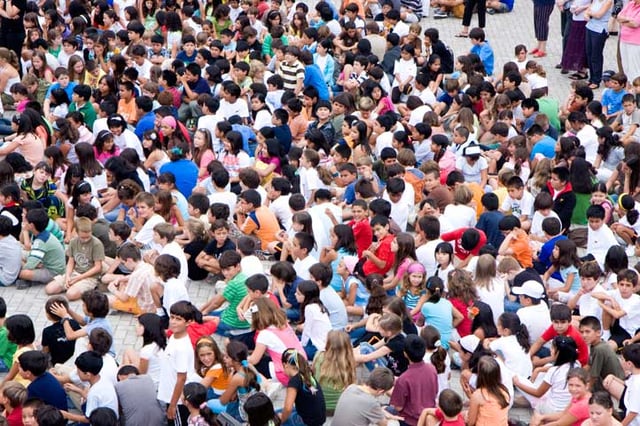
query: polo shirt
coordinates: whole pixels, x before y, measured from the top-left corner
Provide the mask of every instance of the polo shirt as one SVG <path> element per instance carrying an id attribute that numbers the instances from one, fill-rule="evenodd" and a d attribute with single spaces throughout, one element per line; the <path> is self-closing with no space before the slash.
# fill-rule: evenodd
<path id="1" fill-rule="evenodd" d="M 417 424 L 421 413 L 424 408 L 434 408 L 436 405 L 436 397 L 438 394 L 438 385 L 437 372 L 434 365 L 422 362 L 416 363 L 410 363 L 406 371 L 398 377 L 395 383 L 390 400 L 390 405 L 402 408 L 398 414 L 404 418 L 405 423 L 412 426 Z"/>
<path id="2" fill-rule="evenodd" d="M 577 345 L 578 349 L 578 359 L 582 366 L 588 365 L 589 356 L 589 352 L 588 348 L 581 335 L 579 331 L 570 324 L 568 330 L 567 328 L 566 336 L 573 338 Z M 549 341 L 559 335 L 551 325 L 542 335 L 541 337 L 545 342 Z"/>

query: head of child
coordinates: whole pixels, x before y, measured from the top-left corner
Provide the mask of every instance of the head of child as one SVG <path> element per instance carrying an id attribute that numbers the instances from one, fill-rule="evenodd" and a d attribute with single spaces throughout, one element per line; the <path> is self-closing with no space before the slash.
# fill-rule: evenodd
<path id="1" fill-rule="evenodd" d="M 521 200 L 523 196 L 524 192 L 524 184 L 522 180 L 519 176 L 514 176 L 507 181 L 507 190 L 509 195 L 511 199 L 516 200 Z"/>
<path id="2" fill-rule="evenodd" d="M 11 342 L 21 347 L 32 344 L 35 339 L 35 332 L 33 322 L 29 316 L 22 314 L 17 314 L 11 316 L 6 319 L 5 324 L 7 331 L 7 339 Z"/>
<path id="3" fill-rule="evenodd" d="M 571 314 L 571 309 L 567 305 L 556 303 L 551 306 L 550 311 L 550 316 L 553 328 L 558 335 L 565 336 L 571 324 L 572 315 Z"/>
<path id="4" fill-rule="evenodd" d="M 597 317 L 593 316 L 584 316 L 580 321 L 579 326 L 579 330 L 582 337 L 586 344 L 590 346 L 594 346 L 601 341 L 602 329 L 601 322 Z"/>
<path id="5" fill-rule="evenodd" d="M 147 192 L 141 192 L 136 195 L 134 199 L 135 203 L 135 209 L 138 217 L 146 220 L 152 217 L 155 211 L 155 199 L 153 195 Z"/>
<path id="6" fill-rule="evenodd" d="M 44 352 L 36 350 L 30 350 L 22 353 L 18 358 L 19 375 L 27 380 L 31 381 L 43 375 L 47 370 L 49 362 L 48 356 Z"/>
<path id="7" fill-rule="evenodd" d="M 442 242 L 437 245 L 435 251 L 435 259 L 437 263 L 440 267 L 442 269 L 446 268 L 453 263 L 453 259 L 454 253 L 453 247 L 450 243 L 446 242 Z"/>
<path id="8" fill-rule="evenodd" d="M 155 225 L 153 229 L 153 239 L 154 243 L 158 244 L 163 247 L 170 243 L 174 241 L 175 236 L 176 232 L 174 227 L 168 223 L 160 223 Z"/>
<path id="9" fill-rule="evenodd" d="M 59 322 L 62 318 L 52 312 L 53 305 L 60 305 L 64 307 L 67 312 L 69 310 L 69 306 L 68 302 L 66 298 L 62 296 L 51 296 L 45 303 L 45 312 L 48 320 L 55 322 Z"/>
<path id="10" fill-rule="evenodd" d="M 244 236 L 237 239 L 237 251 L 243 258 L 249 256 L 255 255 L 256 249 L 256 243 L 254 239 L 249 237 Z"/>
<path id="11" fill-rule="evenodd" d="M 312 235 L 306 232 L 297 232 L 294 237 L 292 244 L 292 256 L 296 259 L 305 259 L 309 254 L 313 248 L 315 244 L 314 239 Z"/>
<path id="12" fill-rule="evenodd" d="M 167 339 L 161 316 L 151 313 L 144 313 L 138 317 L 138 323 L 136 327 L 136 334 L 142 337 L 143 343 L 143 347 L 154 342 L 162 349 L 166 347 Z"/>
<path id="13" fill-rule="evenodd" d="M 193 322 L 202 323 L 202 315 L 198 309 L 190 302 L 186 301 L 180 301 L 175 303 L 170 307 L 169 318 L 169 328 L 172 332 L 174 337 L 179 338 L 186 336 L 187 328 Z"/>
<path id="14" fill-rule="evenodd" d="M 84 313 L 91 318 L 104 318 L 108 315 L 109 309 L 109 302 L 107 296 L 103 293 L 99 291 L 95 290 L 88 290 L 83 293 L 81 297 L 83 309 Z"/>
<path id="15" fill-rule="evenodd" d="M 224 277 L 227 282 L 237 276 L 241 271 L 241 256 L 238 252 L 231 250 L 223 252 L 219 259 L 219 263 L 222 273 Z"/>
<path id="16" fill-rule="evenodd" d="M 623 368 L 626 370 L 630 370 L 637 374 L 640 370 L 640 343 L 636 343 L 625 346 L 622 351 L 622 355 L 624 362 Z"/>
<path id="17" fill-rule="evenodd" d="M 222 353 L 214 339 L 210 336 L 203 336 L 198 339 L 195 345 L 195 368 L 197 373 L 203 378 L 209 369 L 216 364 L 223 363 L 223 358 Z"/>
<path id="18" fill-rule="evenodd" d="M 388 313 L 384 313 L 379 322 L 380 331 L 380 335 L 387 340 L 392 338 L 402 332 L 402 321 L 401 317 L 391 312 L 386 312 Z"/>
<path id="19" fill-rule="evenodd" d="M 589 261 L 581 264 L 579 268 L 579 275 L 583 294 L 589 294 L 595 287 L 598 283 L 602 275 L 602 271 L 596 261 Z"/>
<path id="20" fill-rule="evenodd" d="M 245 214 L 253 211 L 261 206 L 261 195 L 256 190 L 252 189 L 247 189 L 240 194 L 239 199 L 239 205 L 242 210 Z"/>
<path id="21" fill-rule="evenodd" d="M 530 346 L 529 341 L 529 334 L 526 325 L 522 324 L 517 314 L 510 312 L 505 312 L 499 316 L 496 326 L 499 336 L 510 336 L 512 335 L 516 337 L 518 342 L 526 352 L 528 351 Z"/>
<path id="22" fill-rule="evenodd" d="M 154 264 L 154 269 L 155 273 L 163 282 L 167 282 L 168 280 L 176 278 L 180 275 L 180 271 L 181 267 L 179 260 L 175 257 L 171 255 L 167 254 L 162 254 L 158 256 Z"/>
<path id="23" fill-rule="evenodd" d="M 90 333 L 88 337 L 89 343 L 88 341 L 87 349 L 95 352 L 102 356 L 107 354 L 111 348 L 113 341 L 113 337 L 105 329 L 101 328 L 94 328 Z"/>
<path id="24" fill-rule="evenodd" d="M 597 204 L 593 204 L 588 207 L 586 213 L 589 229 L 593 231 L 598 231 L 604 224 L 604 219 L 606 214 L 605 210 L 602 206 Z"/>
<path id="25" fill-rule="evenodd" d="M 310 390 L 314 393 L 317 386 L 316 380 L 313 376 L 309 363 L 304 354 L 292 348 L 288 348 L 282 354 L 281 359 L 285 374 L 290 377 L 293 377 L 299 374 L 304 384 L 308 386 Z"/>
<path id="26" fill-rule="evenodd" d="M 426 345 L 424 340 L 420 336 L 416 335 L 408 335 L 404 342 L 404 348 L 403 348 L 405 356 L 411 364 L 422 363 L 426 352 Z"/>
<path id="27" fill-rule="evenodd" d="M 566 167 L 561 166 L 556 168 L 552 169 L 551 174 L 550 183 L 555 191 L 559 191 L 565 188 L 565 187 L 569 181 L 570 177 L 570 170 Z"/>
<path id="28" fill-rule="evenodd" d="M 553 249 L 552 254 L 552 263 L 558 268 L 564 268 L 572 266 L 578 266 L 580 262 L 577 253 L 577 246 L 571 239 L 567 239 L 557 241 Z"/>
<path id="29" fill-rule="evenodd" d="M 115 242 L 116 246 L 120 246 L 125 243 L 131 234 L 131 228 L 126 222 L 122 221 L 114 221 L 109 226 L 109 239 Z"/>
<path id="30" fill-rule="evenodd" d="M 216 242 L 218 247 L 223 247 L 227 240 L 230 228 L 228 221 L 224 219 L 215 219 L 211 225 L 211 232 Z"/>
<path id="31" fill-rule="evenodd" d="M 274 284 L 281 284 L 279 285 L 290 284 L 294 282 L 297 277 L 295 270 L 290 262 L 279 261 L 273 264 L 270 269 L 270 273 Z"/>
<path id="32" fill-rule="evenodd" d="M 38 426 L 36 419 L 36 411 L 44 406 L 44 402 L 40 398 L 32 397 L 26 399 L 22 405 L 22 421 L 24 426 Z"/>
<path id="33" fill-rule="evenodd" d="M 571 368 L 567 374 L 567 388 L 569 392 L 573 399 L 577 400 L 581 399 L 585 397 L 589 394 L 589 388 L 590 376 L 587 370 L 579 367 Z"/>
<path id="34" fill-rule="evenodd" d="M 463 407 L 462 399 L 459 394 L 454 391 L 450 389 L 445 389 L 439 394 L 438 399 L 438 406 L 442 412 L 445 417 L 445 419 L 452 420 L 457 418 L 461 412 Z"/>
<path id="35" fill-rule="evenodd" d="M 380 215 L 376 215 L 371 219 L 370 224 L 373 230 L 373 232 L 378 241 L 382 241 L 386 237 L 389 235 L 389 220 L 387 217 Z"/>
<path id="36" fill-rule="evenodd" d="M 612 424 L 613 414 L 613 402 L 608 392 L 604 391 L 597 391 L 592 394 L 589 400 L 589 415 L 592 426 L 606 426 Z"/>
<path id="37" fill-rule="evenodd" d="M 273 403 L 269 397 L 262 392 L 258 392 L 251 395 L 246 401 L 243 407 L 246 413 L 248 424 L 264 425 L 271 424 L 276 419 L 280 419 L 275 412 Z"/>
<path id="38" fill-rule="evenodd" d="M 394 383 L 394 376 L 391 370 L 387 368 L 383 367 L 376 367 L 371 373 L 366 382 L 366 386 L 373 392 L 375 396 L 379 396 L 383 394 L 392 388 Z"/>
<path id="39" fill-rule="evenodd" d="M 183 400 L 185 405 L 189 410 L 189 412 L 197 414 L 203 417 L 207 423 L 214 424 L 216 423 L 215 419 L 216 415 L 210 410 L 206 403 L 207 401 L 207 388 L 199 382 L 192 382 L 184 385 L 183 392 Z"/>
<path id="40" fill-rule="evenodd" d="M 87 243 L 91 241 L 93 237 L 92 232 L 92 222 L 89 218 L 85 217 L 79 217 L 75 219 L 75 224 L 78 236 L 79 242 L 83 243 Z"/>
<path id="41" fill-rule="evenodd" d="M 405 291 L 410 291 L 415 294 L 417 292 L 421 292 L 425 288 L 426 282 L 426 271 L 423 265 L 419 262 L 415 262 L 410 264 L 403 278 L 402 286 Z"/>
<path id="42" fill-rule="evenodd" d="M 315 303 L 322 306 L 322 302 L 320 300 L 320 290 L 318 286 L 315 281 L 310 280 L 306 280 L 299 283 L 296 290 L 295 295 L 296 299 L 300 305 L 301 317 L 304 317 L 304 310 L 306 306 Z"/>
<path id="43" fill-rule="evenodd" d="M 86 351 L 79 355 L 75 360 L 75 364 L 79 378 L 84 381 L 94 383 L 100 378 L 99 374 L 103 366 L 103 360 L 101 355 L 94 351 Z"/>
<path id="44" fill-rule="evenodd" d="M 623 299 L 627 299 L 632 296 L 634 292 L 634 288 L 638 285 L 638 276 L 637 272 L 632 269 L 624 269 L 619 271 L 617 275 L 617 287 L 620 294 Z"/>
<path id="45" fill-rule="evenodd" d="M 330 285 L 332 278 L 333 274 L 331 266 L 327 264 L 323 263 L 316 263 L 309 268 L 309 272 L 312 280 L 318 285 L 320 289 L 326 288 Z"/>

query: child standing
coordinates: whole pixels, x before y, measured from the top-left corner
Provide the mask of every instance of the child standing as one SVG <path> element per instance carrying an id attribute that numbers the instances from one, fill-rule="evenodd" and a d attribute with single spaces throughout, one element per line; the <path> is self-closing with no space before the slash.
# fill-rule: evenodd
<path id="1" fill-rule="evenodd" d="M 162 284 L 153 286 L 151 291 L 157 310 L 157 314 L 168 320 L 168 312 L 172 305 L 180 301 L 188 301 L 190 300 L 186 287 L 185 282 L 178 279 L 180 272 L 180 264 L 177 258 L 167 254 L 158 256 L 155 262 L 154 268 L 156 276 L 161 280 Z"/>
<path id="2" fill-rule="evenodd" d="M 158 394 L 158 399 L 167 405 L 167 418 L 175 424 L 188 424 L 189 410 L 183 403 L 184 386 L 188 382 L 198 380 L 195 371 L 194 352 L 187 331 L 188 325 L 195 320 L 189 302 L 179 301 L 170 306 L 169 330 L 173 333 L 169 339 L 160 363 L 161 367 Z"/>
<path id="3" fill-rule="evenodd" d="M 311 426 L 319 426 L 324 424 L 326 420 L 326 407 L 323 393 L 321 387 L 313 376 L 311 369 L 306 359 L 298 352 L 294 349 L 288 349 L 282 353 L 282 362 L 285 372 L 290 378 L 287 387 L 285 401 L 282 413 L 280 417 L 282 422 L 291 421 L 295 421 L 297 425 L 301 423 Z"/>

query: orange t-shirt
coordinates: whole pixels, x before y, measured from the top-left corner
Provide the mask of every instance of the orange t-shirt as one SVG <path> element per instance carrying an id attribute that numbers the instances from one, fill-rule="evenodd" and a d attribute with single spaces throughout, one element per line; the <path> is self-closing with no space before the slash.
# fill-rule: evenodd
<path id="1" fill-rule="evenodd" d="M 269 243 L 276 241 L 276 236 L 280 229 L 279 223 L 275 214 L 266 207 L 261 206 L 248 214 L 244 223 L 241 228 L 242 232 L 247 235 L 251 235 L 253 234 L 260 239 L 262 250 L 267 250 Z"/>
<path id="2" fill-rule="evenodd" d="M 513 250 L 514 259 L 515 257 L 523 268 L 529 268 L 533 267 L 532 258 L 533 253 L 526 235 L 522 235 L 511 240 L 509 247 Z"/>
<path id="3" fill-rule="evenodd" d="M 134 124 L 138 121 L 137 115 L 137 111 L 135 102 L 135 98 L 131 98 L 130 102 L 126 102 L 124 99 L 120 99 L 118 103 L 118 111 L 125 119 L 129 124 Z"/>

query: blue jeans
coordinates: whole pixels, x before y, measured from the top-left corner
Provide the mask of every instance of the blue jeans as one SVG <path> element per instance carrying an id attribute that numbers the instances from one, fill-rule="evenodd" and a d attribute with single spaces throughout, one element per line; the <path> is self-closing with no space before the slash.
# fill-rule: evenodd
<path id="1" fill-rule="evenodd" d="M 599 33 L 586 29 L 586 52 L 587 62 L 589 69 L 589 82 L 596 84 L 600 84 L 602 78 L 603 64 L 603 50 L 609 34 L 605 31 Z"/>
<path id="2" fill-rule="evenodd" d="M 377 367 L 387 367 L 387 361 L 386 357 L 383 357 L 367 362 L 364 364 L 370 372 Z M 360 354 L 366 355 L 372 353 L 376 350 L 373 345 L 368 343 L 364 342 L 359 345 L 360 350 Z"/>
<path id="3" fill-rule="evenodd" d="M 514 313 L 518 311 L 521 307 L 520 303 L 516 301 L 511 301 L 507 298 L 505 296 L 504 303 L 504 308 L 505 312 L 512 312 Z"/>

